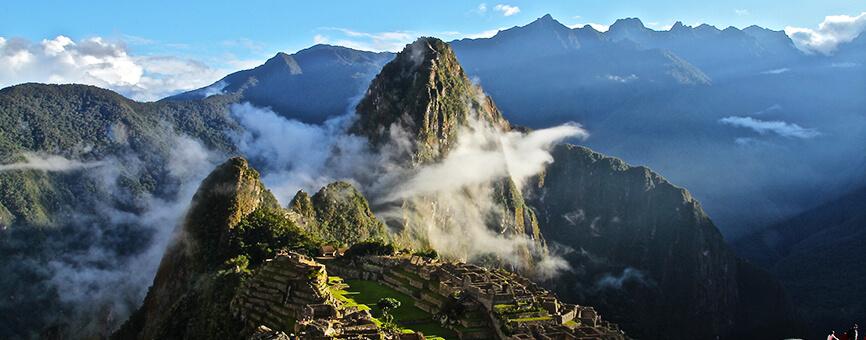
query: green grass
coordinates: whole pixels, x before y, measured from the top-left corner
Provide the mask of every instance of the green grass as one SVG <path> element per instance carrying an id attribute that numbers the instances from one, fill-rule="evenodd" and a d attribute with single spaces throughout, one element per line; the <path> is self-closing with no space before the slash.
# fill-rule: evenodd
<path id="1" fill-rule="evenodd" d="M 514 319 L 510 319 L 507 321 L 512 322 L 525 322 L 552 320 L 552 317 L 548 315 L 549 316 L 543 316 L 531 317 Z"/>
<path id="2" fill-rule="evenodd" d="M 376 305 L 379 300 L 386 297 L 395 298 L 401 302 L 401 306 L 390 312 L 395 322 L 404 329 L 423 333 L 427 339 L 457 339 L 457 335 L 452 331 L 441 326 L 437 321 L 433 320 L 430 314 L 414 306 L 415 299 L 409 296 L 377 282 L 365 280 L 347 280 L 343 282 L 347 287 L 340 289 L 332 289 L 332 293 L 338 299 L 345 302 L 349 305 L 359 305 L 368 308 L 374 317 L 378 318 L 382 316 L 381 311 Z"/>

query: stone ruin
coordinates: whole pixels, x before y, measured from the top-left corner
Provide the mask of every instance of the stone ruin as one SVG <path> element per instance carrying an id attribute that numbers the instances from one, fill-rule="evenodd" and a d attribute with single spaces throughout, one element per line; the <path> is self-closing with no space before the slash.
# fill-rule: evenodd
<path id="1" fill-rule="evenodd" d="M 328 277 L 325 266 L 304 255 L 284 251 L 266 262 L 255 274 L 252 278 L 245 282 L 231 304 L 232 311 L 244 321 L 250 329 L 256 329 L 250 339 L 381 339 L 383 335 L 369 313 L 356 307 L 343 307 L 328 291 Z M 286 330 L 292 333 L 286 335 Z"/>
<path id="2" fill-rule="evenodd" d="M 440 315 L 451 297 L 462 296 L 459 301 L 464 311 L 478 317 L 455 320 L 450 324 L 462 339 L 628 339 L 616 324 L 602 320 L 592 307 L 561 303 L 552 293 L 521 276 L 504 270 L 486 268 L 470 264 L 441 262 L 420 257 L 419 256 L 371 256 L 353 260 L 344 259 L 327 264 L 345 278 L 357 278 L 378 281 L 415 299 L 415 306 L 433 315 Z M 514 314 L 501 313 L 501 309 L 515 309 Z"/>
<path id="3" fill-rule="evenodd" d="M 400 255 L 319 259 L 326 262 L 329 271 L 346 279 L 374 280 L 414 298 L 414 305 L 432 315 L 444 325 L 457 333 L 460 339 L 628 339 L 616 324 L 604 321 L 592 307 L 562 303 L 550 292 L 522 276 L 500 269 L 490 269 L 470 264 L 441 262 L 415 256 Z M 261 266 L 252 277 L 244 283 L 231 305 L 232 311 L 248 324 L 249 329 L 256 330 L 249 339 L 384 339 L 385 335 L 376 324 L 368 311 L 352 306 L 345 306 L 330 293 L 325 265 L 298 253 L 283 252 Z M 447 311 L 457 308 L 463 315 L 450 320 Z M 402 339 L 420 336 L 405 334 L 396 337 Z"/>

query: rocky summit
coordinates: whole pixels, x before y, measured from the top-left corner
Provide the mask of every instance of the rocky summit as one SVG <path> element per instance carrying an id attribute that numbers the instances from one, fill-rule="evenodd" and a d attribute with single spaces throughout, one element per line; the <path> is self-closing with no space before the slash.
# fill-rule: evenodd
<path id="1" fill-rule="evenodd" d="M 415 141 L 413 158 L 414 162 L 426 162 L 441 159 L 454 145 L 458 129 L 475 120 L 505 129 L 509 126 L 491 99 L 466 76 L 453 51 L 447 43 L 435 38 L 421 38 L 407 46 L 374 78 L 365 96 L 356 108 L 358 119 L 352 130 L 367 137 L 374 146 L 387 142 L 392 134 L 406 133 Z"/>

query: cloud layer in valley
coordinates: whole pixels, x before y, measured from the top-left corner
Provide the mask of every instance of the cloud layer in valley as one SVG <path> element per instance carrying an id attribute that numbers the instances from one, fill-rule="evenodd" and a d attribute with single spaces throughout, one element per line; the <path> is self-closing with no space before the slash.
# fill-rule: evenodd
<path id="1" fill-rule="evenodd" d="M 100 37 L 92 37 L 76 41 L 62 34 L 52 39 L 43 39 L 40 43 L 17 38 L 0 37 L 0 86 L 8 86 L 26 82 L 59 83 L 81 83 L 111 89 L 136 100 L 154 100 L 183 91 L 198 88 L 214 82 L 227 72 L 215 69 L 199 61 L 171 56 L 137 56 L 130 53 L 124 43 L 109 41 Z"/>
<path id="2" fill-rule="evenodd" d="M 54 172 L 60 172 L 77 170 L 95 167 L 105 163 L 101 161 L 87 162 L 67 158 L 57 155 L 48 155 L 28 152 L 23 154 L 24 160 L 25 161 L 0 165 L 0 172 L 18 170 L 34 170 Z"/>

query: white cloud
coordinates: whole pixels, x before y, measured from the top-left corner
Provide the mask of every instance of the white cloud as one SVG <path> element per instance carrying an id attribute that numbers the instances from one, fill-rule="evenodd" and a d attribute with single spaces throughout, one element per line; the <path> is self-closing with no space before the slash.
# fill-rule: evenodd
<path id="1" fill-rule="evenodd" d="M 482 14 L 486 12 L 487 11 L 487 7 L 486 3 L 482 3 L 478 5 L 477 10 L 478 13 L 482 13 Z"/>
<path id="2" fill-rule="evenodd" d="M 805 28 L 788 26 L 785 29 L 786 34 L 792 39 L 797 47 L 804 51 L 811 53 L 817 52 L 828 55 L 833 53 L 837 49 L 838 45 L 849 42 L 854 39 L 866 29 L 866 11 L 856 16 L 841 15 L 827 16 L 819 25 L 817 29 Z"/>
<path id="3" fill-rule="evenodd" d="M 53 172 L 63 172 L 90 168 L 102 165 L 103 163 L 98 161 L 90 162 L 83 162 L 78 160 L 68 159 L 62 156 L 54 155 L 49 155 L 33 153 L 24 153 L 23 156 L 26 159 L 22 162 L 0 165 L 0 172 L 6 171 L 23 170 L 33 170 Z"/>
<path id="4" fill-rule="evenodd" d="M 602 24 L 596 23 L 576 23 L 578 24 L 569 25 L 568 27 L 573 29 L 577 28 L 581 28 L 587 25 L 588 25 L 597 31 L 601 32 L 605 32 L 609 30 L 609 25 Z"/>
<path id="5" fill-rule="evenodd" d="M 314 42 L 319 43 L 327 43 L 351 48 L 359 50 L 372 51 L 380 52 L 385 51 L 395 52 L 403 49 L 406 44 L 410 43 L 418 37 L 424 35 L 418 32 L 408 31 L 368 32 L 358 31 L 350 29 L 337 27 L 324 27 L 319 30 L 331 31 L 341 36 L 337 39 L 324 34 L 318 34 L 314 36 Z"/>
<path id="6" fill-rule="evenodd" d="M 773 75 L 785 73 L 790 71 L 790 69 L 788 68 L 780 68 L 778 69 L 773 69 L 765 71 L 762 71 L 761 74 L 768 74 Z"/>
<path id="7" fill-rule="evenodd" d="M 750 15 L 750 12 L 746 9 L 735 9 L 734 12 L 737 16 L 746 16 Z"/>
<path id="8" fill-rule="evenodd" d="M 634 75 L 636 74 L 631 74 L 626 76 L 612 75 L 609 74 L 605 76 L 608 80 L 621 83 L 626 83 L 638 80 L 638 76 Z"/>
<path id="9" fill-rule="evenodd" d="M 814 129 L 804 128 L 796 124 L 782 121 L 764 121 L 750 117 L 730 116 L 719 120 L 720 123 L 738 127 L 748 128 L 760 134 L 774 133 L 783 137 L 809 139 L 821 135 L 818 131 Z"/>
<path id="10" fill-rule="evenodd" d="M 352 30 L 352 29 L 333 27 L 324 27 L 319 30 L 326 30 L 332 32 L 339 37 L 334 37 L 324 34 L 316 34 L 313 38 L 314 43 L 321 43 L 332 44 L 360 50 L 382 52 L 382 51 L 395 52 L 401 51 L 405 46 L 421 36 L 448 37 L 448 39 L 458 39 L 467 38 L 472 39 L 485 38 L 489 38 L 495 35 L 502 30 L 507 29 L 507 27 L 501 27 L 474 33 L 465 33 L 457 31 L 426 32 L 404 31 L 379 32 L 375 33 Z"/>
<path id="11" fill-rule="evenodd" d="M 131 55 L 123 42 L 110 42 L 100 37 L 93 37 L 75 41 L 68 37 L 60 35 L 52 39 L 45 39 L 38 43 L 20 39 L 2 39 L 0 46 L 0 86 L 8 86 L 26 82 L 63 83 L 81 83 L 108 88 L 137 100 L 154 100 L 183 91 L 194 89 L 212 83 L 227 72 L 212 68 L 198 61 L 170 56 L 139 56 Z"/>
<path id="12" fill-rule="evenodd" d="M 314 44 L 327 44 L 328 42 L 328 38 L 325 36 L 320 34 L 316 34 L 313 39 Z"/>
<path id="13" fill-rule="evenodd" d="M 501 12 L 504 16 L 511 16 L 516 14 L 520 12 L 520 8 L 516 6 L 513 6 L 505 4 L 498 4 L 494 6 L 494 10 Z"/>
<path id="14" fill-rule="evenodd" d="M 474 39 L 485 38 L 489 38 L 494 36 L 502 30 L 507 29 L 503 27 L 501 28 L 497 28 L 475 33 L 471 33 L 464 35 L 464 38 Z"/>

